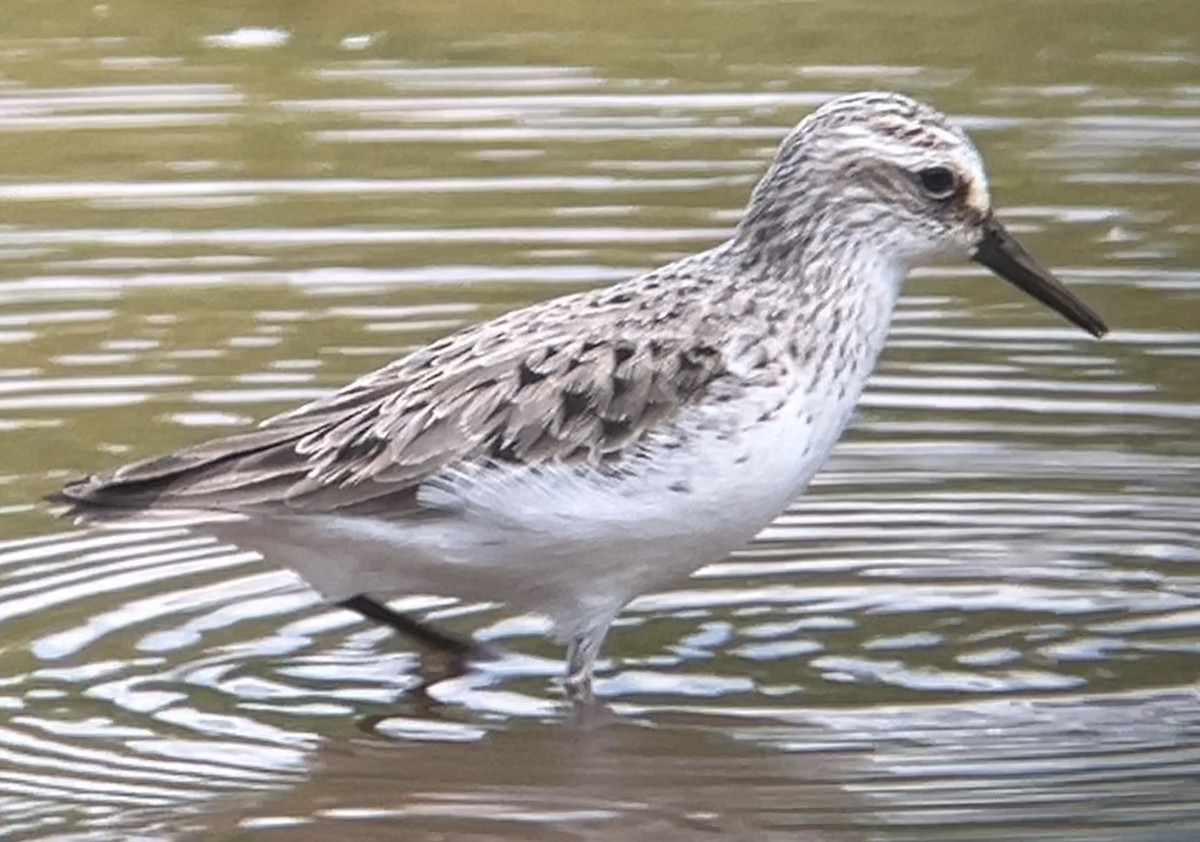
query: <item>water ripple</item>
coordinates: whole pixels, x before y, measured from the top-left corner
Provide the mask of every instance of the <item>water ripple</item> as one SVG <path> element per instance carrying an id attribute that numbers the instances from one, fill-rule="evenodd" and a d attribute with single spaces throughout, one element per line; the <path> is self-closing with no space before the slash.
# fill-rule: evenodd
<path id="1" fill-rule="evenodd" d="M 132 37 L 8 39 L 0 43 L 0 141 L 9 165 L 0 238 L 0 430 L 6 451 L 0 482 L 0 806 L 8 838 L 156 839 L 198 834 L 433 838 L 630 839 L 1193 839 L 1198 831 L 1200 560 L 1198 382 L 1187 364 L 1200 347 L 1190 304 L 1200 282 L 1192 240 L 1198 98 L 1189 81 L 1109 83 L 1106 65 L 1168 74 L 1191 53 L 1090 45 L 1079 82 L 1048 86 L 893 61 L 797 66 L 763 39 L 719 81 L 673 74 L 688 40 L 637 34 L 637 62 L 606 40 L 605 62 L 552 63 L 482 40 L 439 62 L 393 59 L 394 38 L 359 17 L 319 36 L 295 26 L 187 30 L 188 54 Z M 242 551 L 179 531 L 107 534 L 50 522 L 33 502 L 74 474 L 214 436 L 320 394 L 460 325 L 554 294 L 618 280 L 726 237 L 769 150 L 803 111 L 867 77 L 930 92 L 976 132 L 1015 230 L 1114 321 L 1114 335 L 1097 345 L 963 266 L 919 272 L 900 307 L 888 352 L 862 403 L 858 423 L 811 490 L 743 552 L 629 608 L 616 627 L 597 682 L 611 721 L 568 723 L 554 684 L 562 665 L 540 619 L 423 595 L 396 604 L 498 647 L 500 658 L 418 694 L 424 666 L 408 644 L 322 603 L 293 577 Z M 743 4 L 747 26 L 772 4 Z M 46 55 L 43 79 L 21 62 Z"/>

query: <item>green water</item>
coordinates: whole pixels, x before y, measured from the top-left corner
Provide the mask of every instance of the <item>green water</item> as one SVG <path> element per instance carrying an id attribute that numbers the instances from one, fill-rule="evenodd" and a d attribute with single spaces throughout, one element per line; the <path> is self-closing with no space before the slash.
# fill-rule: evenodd
<path id="1" fill-rule="evenodd" d="M 1200 49 L 1195 2 L 1173 2 L 707 2 L 81 3 L 9 2 L 0 25 L 0 839 L 91 839 L 722 840 L 1193 840 L 1200 832 L 1200 149 Z M 328 390 L 456 327 L 549 296 L 621 279 L 722 239 L 784 131 L 830 94 L 866 88 L 897 89 L 935 103 L 969 128 L 987 160 L 998 210 L 1027 245 L 1109 318 L 1114 333 L 1096 344 L 967 264 L 917 273 L 856 423 L 812 491 L 738 557 L 631 605 L 611 638 L 597 690 L 611 708 L 607 722 L 572 723 L 552 682 L 562 667 L 537 618 L 417 596 L 402 604 L 503 647 L 505 657 L 418 700 L 415 656 L 406 644 L 327 607 L 292 577 L 242 552 L 177 533 L 111 536 L 52 519 L 38 500 L 69 477 L 234 430 Z"/>

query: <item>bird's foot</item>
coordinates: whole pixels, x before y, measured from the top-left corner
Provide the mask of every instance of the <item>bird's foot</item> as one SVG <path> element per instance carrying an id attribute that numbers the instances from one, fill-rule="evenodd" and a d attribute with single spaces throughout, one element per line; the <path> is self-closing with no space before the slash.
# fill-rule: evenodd
<path id="1" fill-rule="evenodd" d="M 496 660 L 502 655 L 497 649 L 487 644 L 471 641 L 470 645 L 458 650 L 452 650 L 437 648 L 426 648 L 419 651 L 418 655 L 417 674 L 422 680 L 417 689 L 422 692 L 443 681 L 461 677 L 467 673 L 475 663 Z"/>

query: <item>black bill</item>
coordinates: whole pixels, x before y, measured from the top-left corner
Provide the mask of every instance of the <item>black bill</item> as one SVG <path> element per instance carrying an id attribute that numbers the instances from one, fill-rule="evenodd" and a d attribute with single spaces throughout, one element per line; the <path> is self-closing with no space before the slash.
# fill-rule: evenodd
<path id="1" fill-rule="evenodd" d="M 1035 260 L 995 218 L 990 216 L 983 224 L 983 237 L 971 255 L 971 259 L 990 269 L 999 276 L 1081 328 L 1098 338 L 1109 330 L 1100 316 Z"/>

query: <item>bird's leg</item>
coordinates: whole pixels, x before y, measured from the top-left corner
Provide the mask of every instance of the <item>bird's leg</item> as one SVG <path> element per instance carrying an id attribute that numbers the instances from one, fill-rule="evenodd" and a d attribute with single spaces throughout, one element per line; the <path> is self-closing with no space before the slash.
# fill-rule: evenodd
<path id="1" fill-rule="evenodd" d="M 359 595 L 343 601 L 338 605 L 352 610 L 371 620 L 384 624 L 393 630 L 417 642 L 427 650 L 420 653 L 417 672 L 421 679 L 420 691 L 424 691 L 441 681 L 466 674 L 470 659 L 483 657 L 487 654 L 482 647 L 470 640 L 451 635 L 392 610 L 383 603 L 364 595 Z"/>
<path id="2" fill-rule="evenodd" d="M 592 698 L 592 684 L 594 664 L 607 632 L 607 623 L 596 629 L 592 629 L 571 638 L 567 652 L 567 673 L 563 681 L 564 691 L 567 698 L 577 703 L 589 702 Z"/>
<path id="3" fill-rule="evenodd" d="M 438 630 L 393 610 L 382 603 L 361 594 L 338 603 L 342 607 L 352 610 L 369 619 L 383 624 L 395 631 L 415 641 L 439 652 L 459 658 L 465 658 L 477 653 L 478 647 L 471 641 Z"/>

